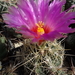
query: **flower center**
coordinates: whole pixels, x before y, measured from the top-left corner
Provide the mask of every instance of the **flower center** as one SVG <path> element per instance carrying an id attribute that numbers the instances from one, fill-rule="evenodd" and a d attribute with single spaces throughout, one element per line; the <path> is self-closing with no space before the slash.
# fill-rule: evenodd
<path id="1" fill-rule="evenodd" d="M 40 21 L 36 24 L 38 28 L 37 29 L 37 34 L 40 35 L 44 34 L 45 33 L 44 28 L 43 29 L 44 23 L 41 21 Z"/>

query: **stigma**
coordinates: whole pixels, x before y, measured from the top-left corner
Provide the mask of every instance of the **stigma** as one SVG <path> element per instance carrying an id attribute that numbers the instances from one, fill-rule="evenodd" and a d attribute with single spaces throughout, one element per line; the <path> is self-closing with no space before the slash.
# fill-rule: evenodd
<path id="1" fill-rule="evenodd" d="M 42 21 L 38 21 L 40 22 L 36 23 L 37 27 L 37 34 L 40 35 L 44 34 L 45 33 L 44 28 L 44 23 Z"/>

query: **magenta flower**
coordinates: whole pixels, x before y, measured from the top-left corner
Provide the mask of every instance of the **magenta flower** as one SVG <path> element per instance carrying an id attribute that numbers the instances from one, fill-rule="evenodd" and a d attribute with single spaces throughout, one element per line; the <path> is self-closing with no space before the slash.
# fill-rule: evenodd
<path id="1" fill-rule="evenodd" d="M 70 24 L 75 23 L 75 19 L 74 21 L 75 16 L 75 12 L 69 12 L 69 11 L 71 8 L 65 11 L 62 11 L 62 7 L 66 2 L 66 0 L 53 0 L 49 5 L 49 1 L 51 0 L 35 0 L 37 1 L 33 0 L 18 0 L 17 7 L 11 6 L 10 8 L 9 6 L 8 12 L 10 13 L 3 14 L 4 21 L 8 24 L 8 26 L 17 29 L 15 30 L 22 34 L 24 38 L 28 38 L 32 39 L 33 42 L 36 42 L 42 40 L 47 40 L 54 41 L 52 40 L 57 39 L 65 36 L 62 34 L 71 33 L 75 31 L 75 29 L 71 29 L 69 26 Z"/>

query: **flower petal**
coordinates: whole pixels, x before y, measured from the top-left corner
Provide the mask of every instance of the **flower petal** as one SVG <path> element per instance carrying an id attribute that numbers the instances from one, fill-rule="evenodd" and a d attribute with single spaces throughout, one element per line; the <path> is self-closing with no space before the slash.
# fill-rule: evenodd
<path id="1" fill-rule="evenodd" d="M 19 2 L 17 4 L 19 9 L 21 9 L 25 14 L 29 23 L 33 26 L 34 26 L 36 22 L 36 18 L 35 18 L 33 9 L 32 8 L 32 3 L 31 5 L 30 0 L 19 0 Z M 36 7 L 36 6 L 35 5 L 35 7 Z"/>
<path id="2" fill-rule="evenodd" d="M 54 31 L 52 32 L 51 32 L 47 34 L 42 35 L 41 38 L 45 39 L 43 40 L 48 40 L 53 41 L 55 39 L 59 39 L 57 38 L 63 37 L 59 32 L 55 31 Z"/>

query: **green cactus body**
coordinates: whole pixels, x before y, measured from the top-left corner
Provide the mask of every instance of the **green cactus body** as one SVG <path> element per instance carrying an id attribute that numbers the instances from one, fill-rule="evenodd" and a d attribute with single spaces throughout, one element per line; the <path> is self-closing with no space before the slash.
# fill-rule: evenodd
<path id="1" fill-rule="evenodd" d="M 46 41 L 41 44 L 42 45 L 34 44 L 30 44 L 30 41 L 29 43 L 27 39 L 27 43 L 25 40 L 24 43 L 24 54 L 25 52 L 24 56 L 25 54 L 24 60 L 25 58 L 25 66 L 29 68 L 29 69 L 33 69 L 32 70 L 30 75 L 33 75 L 31 74 L 35 73 L 35 75 L 51 75 L 49 74 L 56 75 L 64 75 L 65 74 L 66 75 L 64 71 L 62 69 L 64 57 L 64 49 L 60 44 L 59 42 L 58 44 L 56 40 L 53 42 Z M 33 67 L 30 67 L 31 66 Z"/>

